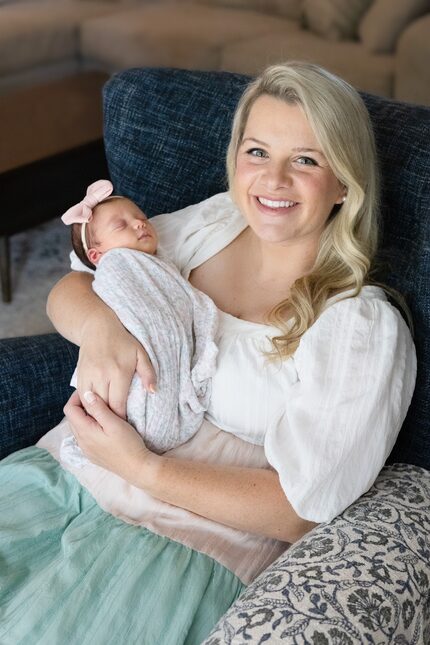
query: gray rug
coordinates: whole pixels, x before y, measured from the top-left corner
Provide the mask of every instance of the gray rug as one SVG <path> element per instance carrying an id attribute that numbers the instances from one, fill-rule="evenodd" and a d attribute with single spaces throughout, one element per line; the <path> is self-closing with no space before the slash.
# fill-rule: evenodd
<path id="1" fill-rule="evenodd" d="M 0 302 L 0 338 L 6 338 L 47 333 L 54 331 L 53 327 L 45 313 L 46 302 L 49 291 L 58 280 L 69 271 L 70 231 L 59 219 L 47 223 L 11 237 L 12 291 L 12 302 L 7 304 Z"/>

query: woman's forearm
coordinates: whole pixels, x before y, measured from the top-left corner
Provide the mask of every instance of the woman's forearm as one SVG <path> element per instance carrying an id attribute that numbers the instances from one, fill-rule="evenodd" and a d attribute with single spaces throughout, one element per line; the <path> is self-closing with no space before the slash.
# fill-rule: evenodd
<path id="1" fill-rule="evenodd" d="M 74 392 L 65 407 L 65 412 L 79 445 L 87 457 L 94 463 L 116 474 L 160 500 L 185 509 L 207 518 L 234 528 L 288 542 L 294 542 L 316 525 L 300 518 L 289 503 L 281 487 L 277 473 L 273 470 L 212 464 L 182 459 L 175 457 L 155 454 L 146 448 L 140 436 L 127 421 L 118 417 L 95 392 L 86 391 L 81 399 Z"/>
<path id="2" fill-rule="evenodd" d="M 317 524 L 299 518 L 289 503 L 280 485 L 277 473 L 271 470 L 262 469 L 219 466 L 154 455 L 148 468 L 142 468 L 138 485 L 155 497 L 170 504 L 181 507 L 215 521 L 241 530 L 293 543 Z"/>
<path id="3" fill-rule="evenodd" d="M 61 335 L 77 345 L 81 345 L 82 331 L 89 318 L 96 319 L 99 315 L 101 320 L 107 316 L 112 316 L 112 310 L 104 304 L 94 292 L 91 285 L 93 278 L 92 274 L 81 272 L 72 272 L 63 277 L 52 289 L 48 297 L 47 306 L 47 314 L 54 326 Z"/>

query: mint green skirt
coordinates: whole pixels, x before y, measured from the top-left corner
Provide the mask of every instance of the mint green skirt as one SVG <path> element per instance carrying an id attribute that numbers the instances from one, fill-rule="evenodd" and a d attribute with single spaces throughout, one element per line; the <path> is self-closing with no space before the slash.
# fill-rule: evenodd
<path id="1" fill-rule="evenodd" d="M 100 509 L 90 494 L 43 449 L 33 447 L 17 452 L 0 463 L 0 645 L 134 645 L 196 645 L 204 640 L 215 624 L 245 587 L 234 574 L 209 557 L 141 527 L 128 524 Z"/>

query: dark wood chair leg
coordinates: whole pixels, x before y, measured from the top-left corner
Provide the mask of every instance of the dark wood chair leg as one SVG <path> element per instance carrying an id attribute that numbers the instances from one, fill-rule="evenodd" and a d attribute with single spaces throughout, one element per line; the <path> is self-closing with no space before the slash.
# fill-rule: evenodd
<path id="1" fill-rule="evenodd" d="M 3 302 L 7 303 L 11 302 L 11 282 L 10 259 L 10 243 L 9 236 L 5 235 L 0 236 L 0 272 L 2 296 Z"/>

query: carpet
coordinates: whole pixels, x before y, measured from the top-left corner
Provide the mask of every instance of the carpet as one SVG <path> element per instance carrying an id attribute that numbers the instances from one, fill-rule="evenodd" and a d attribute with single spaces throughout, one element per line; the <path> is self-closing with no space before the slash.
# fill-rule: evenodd
<path id="1" fill-rule="evenodd" d="M 52 332 L 54 329 L 45 312 L 47 297 L 52 286 L 64 275 L 70 270 L 69 253 L 71 249 L 70 236 L 70 231 L 60 220 L 56 219 L 11 237 L 11 261 L 12 303 L 6 303 L 0 302 L 0 338 L 7 338 Z"/>

